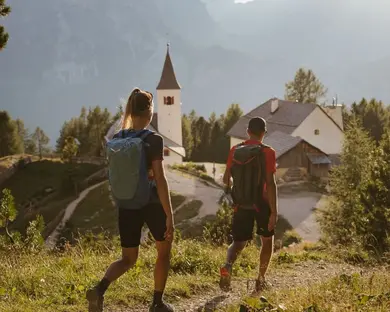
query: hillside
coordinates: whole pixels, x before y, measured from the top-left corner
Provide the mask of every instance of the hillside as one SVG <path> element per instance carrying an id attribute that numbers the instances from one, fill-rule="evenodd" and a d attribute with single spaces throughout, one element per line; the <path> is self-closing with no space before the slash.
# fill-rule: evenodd
<path id="1" fill-rule="evenodd" d="M 387 14 L 389 7 L 386 1 L 376 0 L 377 6 L 360 1 L 348 2 L 329 1 L 319 4 L 306 0 L 299 0 L 293 5 L 288 1 L 254 1 L 244 5 L 222 0 L 187 1 L 171 0 L 128 1 L 122 0 L 111 2 L 85 0 L 79 1 L 57 1 L 39 0 L 32 2 L 8 0 L 14 11 L 4 22 L 11 36 L 7 49 L 0 54 L 0 94 L 1 108 L 9 111 L 14 118 L 21 117 L 30 128 L 39 125 L 48 133 L 53 142 L 62 123 L 78 113 L 81 106 L 100 105 L 114 111 L 121 97 L 125 97 L 135 85 L 153 91 L 160 77 L 167 41 L 171 42 L 173 59 L 178 78 L 183 88 L 183 111 L 188 112 L 193 108 L 201 115 L 208 115 L 212 109 L 221 114 L 231 102 L 240 102 L 245 112 L 273 96 L 283 97 L 285 82 L 291 79 L 299 66 L 311 67 L 329 90 L 329 99 L 337 93 L 340 100 L 348 104 L 363 97 L 376 97 L 386 102 L 390 101 L 389 89 L 383 83 L 388 80 L 389 50 L 388 40 L 383 40 L 382 30 L 389 28 Z"/>
<path id="2" fill-rule="evenodd" d="M 32 162 L 24 168 L 20 169 L 10 178 L 0 186 L 0 190 L 9 189 L 14 197 L 18 212 L 18 216 L 12 225 L 12 229 L 24 232 L 27 226 L 29 221 L 33 220 L 37 214 L 42 215 L 49 231 L 52 226 L 51 222 L 56 220 L 63 212 L 69 202 L 74 199 L 74 183 L 81 185 L 84 180 L 98 170 L 99 166 L 91 164 L 66 164 L 58 160 L 44 160 Z"/>

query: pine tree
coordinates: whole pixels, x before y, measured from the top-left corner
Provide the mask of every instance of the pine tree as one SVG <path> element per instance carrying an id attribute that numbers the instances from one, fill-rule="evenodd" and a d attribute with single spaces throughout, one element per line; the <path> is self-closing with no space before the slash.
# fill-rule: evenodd
<path id="1" fill-rule="evenodd" d="M 376 141 L 378 145 L 382 137 L 389 128 L 390 130 L 390 113 L 383 103 L 383 102 L 372 99 L 368 102 L 364 97 L 359 103 L 354 102 L 351 106 L 351 110 L 350 117 L 359 119 L 364 129 L 366 129 Z"/>
<path id="2" fill-rule="evenodd" d="M 9 116 L 8 112 L 4 111 L 0 111 L 0 157 L 21 153 L 22 152 L 21 147 L 21 143 L 17 131 L 16 125 L 14 121 Z"/>
<path id="3" fill-rule="evenodd" d="M 327 90 L 324 86 L 315 75 L 312 70 L 305 70 L 304 68 L 300 68 L 296 73 L 293 81 L 288 82 L 285 86 L 286 91 L 285 98 L 287 100 L 302 103 L 313 103 L 318 104 L 319 101 L 326 96 Z"/>
<path id="4" fill-rule="evenodd" d="M 370 156 L 375 147 L 374 141 L 370 137 L 368 133 L 361 126 L 359 120 L 355 120 L 346 128 L 343 148 L 341 156 L 341 165 L 332 169 L 330 184 L 330 191 L 333 199 L 327 208 L 321 211 L 319 220 L 322 230 L 334 243 L 349 244 L 354 243 L 360 239 L 359 234 L 365 219 L 365 208 L 361 201 L 361 190 L 365 188 L 369 182 L 372 163 Z"/>
<path id="5" fill-rule="evenodd" d="M 32 137 L 34 141 L 38 151 L 40 159 L 42 159 L 43 153 L 44 153 L 48 143 L 49 143 L 49 139 L 41 128 L 37 127 L 34 132 Z"/>
<path id="6" fill-rule="evenodd" d="M 390 129 L 384 133 L 377 149 L 372 154 L 370 158 L 370 174 L 368 183 L 360 187 L 360 196 L 364 209 L 364 222 L 361 223 L 365 226 L 360 229 L 359 233 L 364 239 L 366 249 L 374 249 L 381 254 L 390 250 L 390 233 L 388 232 L 390 228 Z"/>
<path id="7" fill-rule="evenodd" d="M 23 120 L 19 119 L 16 119 L 15 121 L 15 125 L 18 136 L 18 140 L 19 150 L 22 152 L 20 153 L 24 153 L 26 152 L 26 148 L 28 144 L 29 138 L 28 130 L 25 127 Z"/>
<path id="8" fill-rule="evenodd" d="M 191 155 L 193 150 L 194 143 L 193 141 L 193 137 L 191 131 L 191 123 L 188 117 L 184 114 L 182 117 L 182 130 L 183 146 L 186 152 L 186 158 L 187 160 L 191 159 Z"/>
<path id="9" fill-rule="evenodd" d="M 8 33 L 6 32 L 4 27 L 1 24 L 0 26 L 0 51 L 6 47 L 9 37 Z M 5 4 L 5 0 L 0 0 L 0 18 L 5 17 L 11 12 L 11 8 Z"/>

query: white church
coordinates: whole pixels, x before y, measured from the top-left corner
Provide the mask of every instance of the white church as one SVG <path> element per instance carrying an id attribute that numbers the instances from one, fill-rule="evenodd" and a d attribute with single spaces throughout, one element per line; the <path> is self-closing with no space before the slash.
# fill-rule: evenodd
<path id="1" fill-rule="evenodd" d="M 152 121 L 150 126 L 150 130 L 157 132 L 163 137 L 165 146 L 164 151 L 164 163 L 171 165 L 175 163 L 182 163 L 183 159 L 185 156 L 185 149 L 183 148 L 182 133 L 181 87 L 176 78 L 169 50 L 169 43 L 167 46 L 167 51 L 160 81 L 157 87 L 157 113 L 154 113 Z"/>
<path id="2" fill-rule="evenodd" d="M 154 104 L 157 106 L 157 113 L 153 113 L 153 118 L 151 123 L 149 129 L 161 135 L 164 140 L 164 163 L 169 165 L 182 163 L 185 156 L 185 149 L 183 148 L 182 137 L 181 87 L 176 78 L 176 77 L 170 55 L 169 45 L 168 43 L 166 56 L 161 76 L 160 81 L 157 87 L 157 103 Z M 122 120 L 118 120 L 109 130 L 106 136 L 106 140 L 110 139 L 120 128 Z"/>

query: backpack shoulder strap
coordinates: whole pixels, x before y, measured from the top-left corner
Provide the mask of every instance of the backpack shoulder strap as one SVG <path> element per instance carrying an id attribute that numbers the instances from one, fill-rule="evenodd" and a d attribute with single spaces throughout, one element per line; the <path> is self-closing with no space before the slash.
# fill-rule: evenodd
<path id="1" fill-rule="evenodd" d="M 147 129 L 145 129 L 138 134 L 139 138 L 144 141 L 148 136 L 155 133 L 156 132 L 151 131 Z"/>
<path id="2" fill-rule="evenodd" d="M 272 147 L 266 144 L 262 143 L 260 145 L 263 147 L 270 148 Z"/>

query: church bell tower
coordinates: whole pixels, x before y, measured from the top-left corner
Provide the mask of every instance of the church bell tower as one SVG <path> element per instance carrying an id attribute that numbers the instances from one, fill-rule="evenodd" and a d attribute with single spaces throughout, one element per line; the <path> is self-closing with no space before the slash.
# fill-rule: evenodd
<path id="1" fill-rule="evenodd" d="M 158 132 L 171 140 L 181 146 L 183 145 L 182 138 L 182 123 L 181 100 L 181 88 L 176 78 L 176 77 L 170 55 L 170 47 L 168 43 L 167 47 L 167 51 L 160 81 L 157 87 L 157 98 L 158 112 L 157 116 L 158 128 Z"/>

